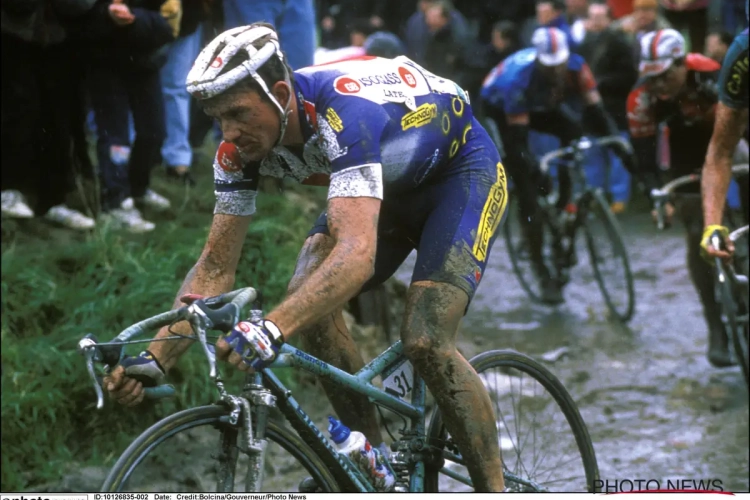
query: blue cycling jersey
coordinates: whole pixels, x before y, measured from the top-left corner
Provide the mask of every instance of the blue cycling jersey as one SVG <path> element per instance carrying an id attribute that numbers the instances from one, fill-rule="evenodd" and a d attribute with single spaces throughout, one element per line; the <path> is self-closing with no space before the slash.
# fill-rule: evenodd
<path id="1" fill-rule="evenodd" d="M 455 83 L 431 74 L 405 57 L 390 59 L 367 57 L 297 70 L 294 84 L 304 144 L 299 147 L 277 147 L 261 162 L 244 161 L 239 150 L 231 143 L 224 142 L 219 146 L 214 164 L 216 198 L 215 213 L 245 216 L 255 212 L 255 199 L 260 175 L 291 177 L 308 184 L 328 185 L 328 198 L 369 197 L 381 199 L 374 275 L 361 289 L 368 290 L 391 276 L 413 249 L 418 249 L 412 280 L 449 283 L 463 290 L 472 298 L 484 271 L 497 230 L 504 217 L 507 197 L 505 172 L 494 144 L 474 116 L 467 96 Z M 309 235 L 328 234 L 329 225 L 325 211 L 315 223 Z"/>
<path id="2" fill-rule="evenodd" d="M 746 28 L 743 32 L 736 36 L 725 57 L 719 77 L 719 100 L 725 105 L 734 109 L 748 109 L 748 30 Z"/>
<path id="3" fill-rule="evenodd" d="M 536 66 L 536 50 L 532 48 L 519 51 L 511 55 L 492 70 L 484 81 L 481 91 L 481 97 L 488 105 L 502 110 L 507 114 L 520 114 L 552 111 L 564 100 L 572 96 L 580 95 L 584 92 L 596 89 L 596 83 L 583 57 L 577 54 L 571 53 L 567 65 L 568 70 L 564 83 L 565 87 L 562 93 L 552 92 L 552 83 L 545 78 L 541 78 Z"/>
<path id="4" fill-rule="evenodd" d="M 472 147 L 466 147 L 474 121 L 467 95 L 452 81 L 435 76 L 406 58 L 386 59 L 366 57 L 359 59 L 302 69 L 295 72 L 295 87 L 305 145 L 301 151 L 278 146 L 260 163 L 243 162 L 234 144 L 221 143 L 214 166 L 217 198 L 216 212 L 247 216 L 255 211 L 255 196 L 259 175 L 279 177 L 290 176 L 302 182 L 314 183 L 329 182 L 329 198 L 366 196 L 384 199 L 384 190 L 393 193 L 408 192 L 457 163 Z"/>

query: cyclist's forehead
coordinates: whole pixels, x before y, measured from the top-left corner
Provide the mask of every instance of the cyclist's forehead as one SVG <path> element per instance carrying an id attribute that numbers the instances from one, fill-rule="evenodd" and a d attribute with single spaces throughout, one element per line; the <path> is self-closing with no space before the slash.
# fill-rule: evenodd
<path id="1" fill-rule="evenodd" d="M 250 89 L 242 89 L 244 90 L 231 91 L 227 92 L 201 102 L 201 106 L 204 112 L 209 116 L 216 118 L 240 111 L 245 111 L 255 109 L 259 106 L 262 101 L 258 93 Z"/>

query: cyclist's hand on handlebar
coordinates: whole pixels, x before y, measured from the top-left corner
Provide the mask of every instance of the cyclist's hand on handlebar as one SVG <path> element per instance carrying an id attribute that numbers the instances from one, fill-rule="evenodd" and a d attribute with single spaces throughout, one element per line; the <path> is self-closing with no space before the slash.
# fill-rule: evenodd
<path id="1" fill-rule="evenodd" d="M 719 225 L 710 225 L 706 227 L 705 226 L 700 245 L 701 247 L 701 256 L 712 265 L 716 257 L 726 260 L 730 259 L 734 251 L 734 246 L 732 241 L 728 239 L 729 232 L 726 227 Z M 724 247 L 725 248 L 716 248 L 712 245 L 711 240 L 712 236 L 717 231 L 721 237 Z"/>
<path id="2" fill-rule="evenodd" d="M 144 387 L 154 387 L 162 384 L 165 378 L 165 373 L 158 361 L 149 351 L 145 351 L 134 357 L 126 356 L 120 362 L 104 380 L 103 385 L 112 399 L 125 406 L 135 406 L 141 403 L 144 398 Z"/>
<path id="3" fill-rule="evenodd" d="M 284 342 L 283 336 L 277 326 L 269 320 L 262 320 L 258 321 L 242 321 L 235 326 L 227 337 L 219 339 L 216 344 L 216 354 L 217 358 L 226 360 L 231 364 L 243 371 L 260 370 L 271 364 L 274 360 Z"/>

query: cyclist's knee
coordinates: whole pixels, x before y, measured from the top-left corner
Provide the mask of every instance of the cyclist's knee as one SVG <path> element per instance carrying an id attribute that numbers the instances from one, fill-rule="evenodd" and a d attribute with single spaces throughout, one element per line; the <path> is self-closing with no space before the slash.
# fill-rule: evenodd
<path id="1" fill-rule="evenodd" d="M 426 364 L 431 365 L 438 364 L 455 354 L 455 338 L 458 324 L 463 315 L 467 305 L 468 297 L 464 291 L 455 286 L 443 283 L 427 282 L 413 283 L 407 296 L 406 310 L 402 332 L 402 339 L 406 356 L 417 366 Z"/>
<path id="2" fill-rule="evenodd" d="M 304 281 L 320 264 L 328 255 L 334 246 L 334 239 L 326 234 L 318 233 L 307 238 L 298 256 L 296 267 L 293 275 L 288 285 L 288 293 L 295 292 Z"/>

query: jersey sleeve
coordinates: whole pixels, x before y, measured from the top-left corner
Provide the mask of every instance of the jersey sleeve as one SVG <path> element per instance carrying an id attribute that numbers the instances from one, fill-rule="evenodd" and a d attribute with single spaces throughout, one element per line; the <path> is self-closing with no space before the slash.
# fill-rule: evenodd
<path id="1" fill-rule="evenodd" d="M 727 52 L 719 77 L 719 100 L 725 105 L 734 109 L 748 108 L 748 33 L 746 29 L 744 32 L 737 36 Z"/>
<path id="2" fill-rule="evenodd" d="M 578 72 L 578 76 L 577 80 L 579 91 L 581 95 L 585 95 L 592 91 L 597 90 L 597 84 L 593 74 L 588 64 L 583 62 Z"/>
<path id="3" fill-rule="evenodd" d="M 218 149 L 214 162 L 214 180 L 216 201 L 214 214 L 220 214 L 244 216 L 253 214 L 256 210 L 255 203 L 260 175 L 260 163 L 253 163 L 243 166 L 238 150 L 234 144 L 222 141 Z"/>
<path id="4" fill-rule="evenodd" d="M 318 110 L 317 123 L 321 144 L 321 148 L 331 164 L 331 171 L 328 198 L 347 197 L 371 197 L 383 200 L 383 177 L 381 159 L 381 137 L 390 119 L 386 110 L 381 105 L 363 97 L 336 95 L 325 101 Z"/>
<path id="5" fill-rule="evenodd" d="M 657 134 L 657 124 L 655 114 L 645 87 L 641 86 L 630 92 L 627 101 L 627 113 L 630 137 L 639 138 L 654 136 Z"/>

